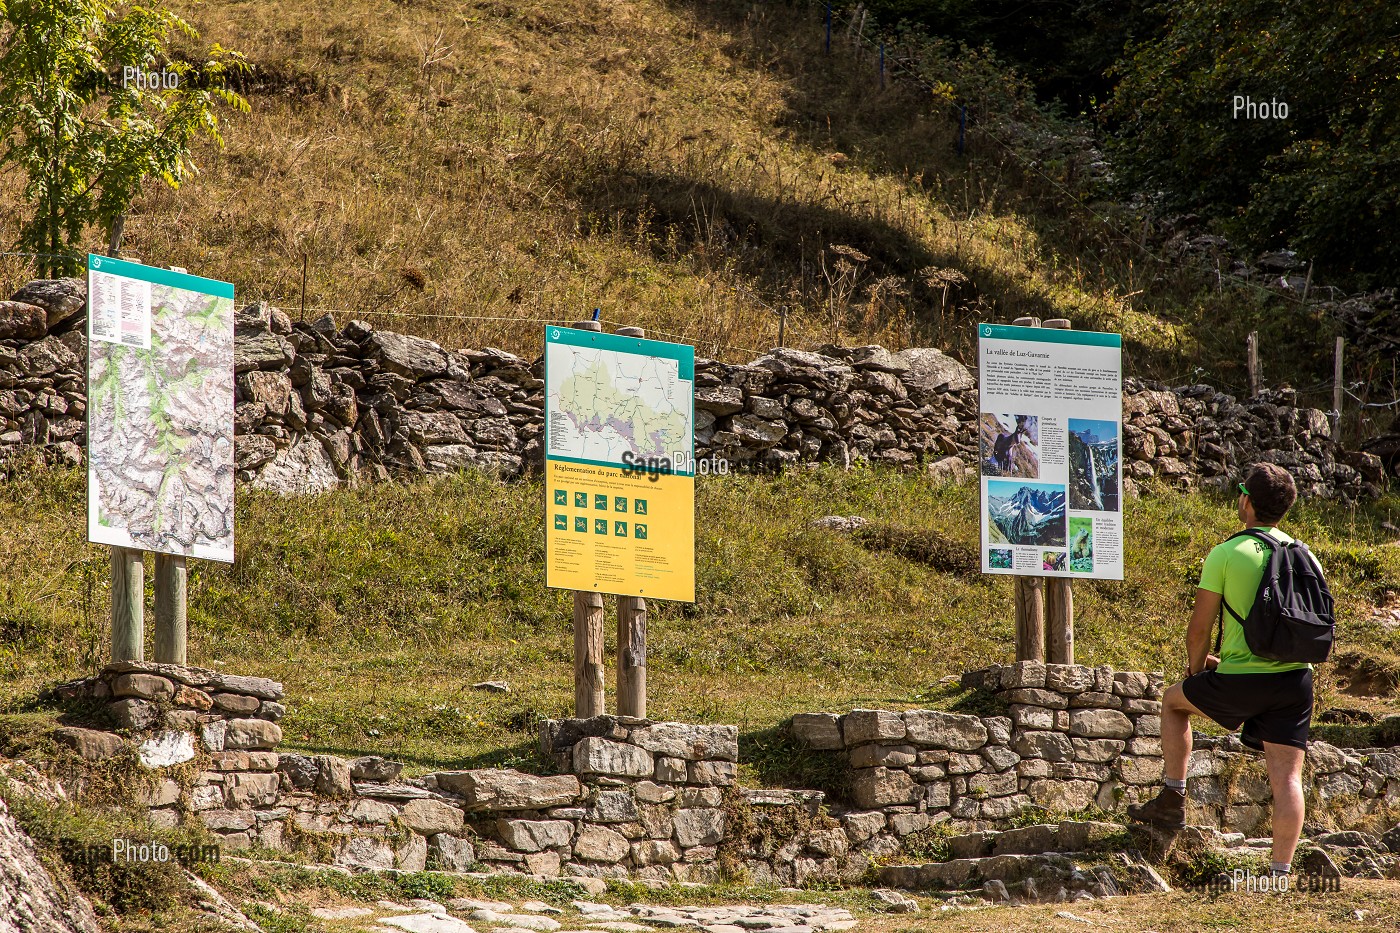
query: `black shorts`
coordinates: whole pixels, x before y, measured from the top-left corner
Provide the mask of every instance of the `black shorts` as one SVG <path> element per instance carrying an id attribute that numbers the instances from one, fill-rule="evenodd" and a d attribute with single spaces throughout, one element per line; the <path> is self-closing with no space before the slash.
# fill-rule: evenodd
<path id="1" fill-rule="evenodd" d="M 1182 683 L 1183 694 L 1191 704 L 1225 729 L 1233 731 L 1243 726 L 1240 740 L 1252 749 L 1261 750 L 1263 741 L 1306 750 L 1314 699 L 1312 670 L 1304 669 L 1274 673 L 1222 674 L 1210 669 L 1188 677 Z"/>

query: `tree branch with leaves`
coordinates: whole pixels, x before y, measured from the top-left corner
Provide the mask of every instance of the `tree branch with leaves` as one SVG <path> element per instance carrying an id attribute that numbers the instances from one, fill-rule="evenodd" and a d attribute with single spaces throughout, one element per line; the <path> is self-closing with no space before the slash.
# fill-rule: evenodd
<path id="1" fill-rule="evenodd" d="M 75 274 L 83 265 L 79 252 L 89 229 L 100 229 L 109 241 L 149 179 L 156 178 L 175 189 L 198 171 L 193 152 L 201 139 L 223 146 L 219 110 L 224 107 L 247 113 L 248 102 L 224 85 L 228 74 L 248 68 L 243 56 L 214 44 L 197 63 L 171 52 L 171 41 L 197 41 L 198 33 L 182 17 L 156 6 L 120 6 L 100 0 L 0 0 L 0 171 L 17 170 L 25 176 L 23 196 L 30 210 L 18 234 L 17 247 L 35 254 L 40 275 Z M 173 75 L 173 88 L 128 80 L 135 72 Z"/>

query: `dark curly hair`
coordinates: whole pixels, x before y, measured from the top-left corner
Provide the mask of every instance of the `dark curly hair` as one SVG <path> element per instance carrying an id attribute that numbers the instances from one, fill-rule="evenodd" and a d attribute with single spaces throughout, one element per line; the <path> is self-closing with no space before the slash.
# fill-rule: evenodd
<path id="1" fill-rule="evenodd" d="M 1261 524 L 1275 525 L 1281 520 L 1297 498 L 1296 484 L 1290 473 L 1280 466 L 1270 463 L 1256 463 L 1251 468 L 1244 484 L 1254 508 L 1256 517 Z"/>

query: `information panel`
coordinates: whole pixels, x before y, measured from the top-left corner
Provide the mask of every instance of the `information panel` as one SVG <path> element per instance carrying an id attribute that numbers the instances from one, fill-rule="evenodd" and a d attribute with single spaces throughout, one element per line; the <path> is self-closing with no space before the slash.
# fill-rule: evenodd
<path id="1" fill-rule="evenodd" d="M 546 328 L 545 374 L 547 583 L 550 587 L 690 602 L 694 602 L 694 486 L 693 419 L 694 349 L 688 346 L 561 327 Z"/>
<path id="2" fill-rule="evenodd" d="M 173 555 L 230 562 L 234 559 L 234 290 L 231 284 L 90 254 L 88 266 L 89 303 L 88 316 L 88 537 L 90 542 Z"/>
<path id="3" fill-rule="evenodd" d="M 979 438 L 983 572 L 1038 576 L 1123 579 L 1123 531 L 1121 494 L 1122 388 L 1120 335 L 1112 334 L 985 324 L 979 326 L 980 413 Z"/>

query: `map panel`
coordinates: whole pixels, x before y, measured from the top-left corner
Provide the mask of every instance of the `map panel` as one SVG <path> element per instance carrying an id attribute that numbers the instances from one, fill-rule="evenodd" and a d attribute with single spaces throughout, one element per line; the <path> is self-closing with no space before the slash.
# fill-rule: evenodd
<path id="1" fill-rule="evenodd" d="M 234 524 L 234 355 L 233 288 L 228 284 L 104 257 L 89 257 L 88 374 L 89 540 L 95 543 L 229 562 L 233 560 Z"/>
<path id="2" fill-rule="evenodd" d="M 673 356 L 650 355 L 644 350 L 638 352 L 547 342 L 548 455 L 589 462 L 619 465 L 665 460 L 678 472 L 685 472 L 692 455 L 692 420 L 693 376 L 681 373 L 681 361 Z M 652 341 L 631 341 L 644 346 Z"/>

